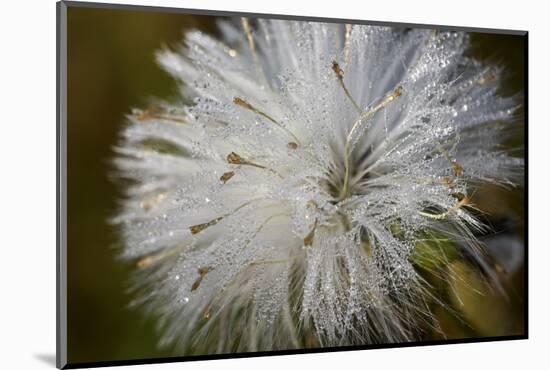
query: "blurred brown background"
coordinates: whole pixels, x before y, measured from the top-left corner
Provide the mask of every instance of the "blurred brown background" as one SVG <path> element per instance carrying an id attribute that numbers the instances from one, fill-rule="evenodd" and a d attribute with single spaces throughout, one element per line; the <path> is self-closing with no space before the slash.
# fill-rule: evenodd
<path id="1" fill-rule="evenodd" d="M 163 44 L 174 45 L 181 40 L 184 30 L 197 27 L 208 32 L 216 32 L 214 17 L 125 10 L 94 9 L 69 7 L 68 12 L 68 302 L 68 358 L 70 363 L 173 356 L 169 351 L 157 349 L 158 336 L 154 327 L 155 323 L 136 310 L 127 308 L 130 298 L 126 293 L 132 267 L 115 259 L 119 245 L 116 231 L 106 222 L 116 211 L 121 189 L 110 178 L 112 149 L 126 114 L 134 107 L 147 107 L 151 97 L 170 98 L 177 94 L 177 86 L 155 63 L 154 54 Z M 453 318 L 442 315 L 442 324 L 449 337 L 519 334 L 523 329 L 523 268 L 508 280 L 507 290 L 510 294 L 507 299 L 489 292 L 483 298 L 478 295 L 470 297 L 469 288 L 464 289 L 462 299 L 471 302 L 462 314 L 470 325 L 465 326 Z M 478 58 L 500 61 L 510 71 L 504 86 L 507 91 L 520 91 L 523 86 L 523 38 L 518 36 L 486 35 L 477 34 L 472 36 L 474 43 L 473 54 Z M 506 220 L 500 228 L 523 239 L 523 191 L 520 187 L 512 192 L 487 191 L 481 200 L 497 214 L 497 225 L 502 217 Z M 522 144 L 523 137 L 520 129 L 514 144 Z M 477 284 L 475 276 L 469 286 Z"/>

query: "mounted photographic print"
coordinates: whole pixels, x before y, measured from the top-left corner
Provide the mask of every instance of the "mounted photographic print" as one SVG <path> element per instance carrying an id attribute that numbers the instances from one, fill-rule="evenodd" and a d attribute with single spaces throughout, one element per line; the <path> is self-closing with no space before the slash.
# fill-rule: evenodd
<path id="1" fill-rule="evenodd" d="M 58 228 L 58 367 L 81 367 L 410 346 L 527 338 L 526 222 L 527 32 L 479 29 L 288 16 L 70 2 L 58 2 Z"/>

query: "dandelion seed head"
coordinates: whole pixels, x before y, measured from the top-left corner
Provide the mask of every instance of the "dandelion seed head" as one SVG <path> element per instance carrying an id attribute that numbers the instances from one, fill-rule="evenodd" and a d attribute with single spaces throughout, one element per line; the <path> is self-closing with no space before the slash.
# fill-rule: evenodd
<path id="1" fill-rule="evenodd" d="M 522 161 L 503 152 L 498 145 L 508 134 L 518 105 L 517 98 L 498 94 L 501 70 L 464 56 L 469 42 L 467 33 L 393 29 L 386 27 L 269 20 L 243 21 L 239 24 L 220 23 L 223 42 L 197 31 L 187 33 L 184 44 L 177 50 L 162 50 L 157 56 L 162 67 L 181 83 L 181 103 L 133 111 L 116 152 L 116 163 L 121 177 L 133 180 L 116 223 L 120 223 L 124 241 L 123 258 L 137 261 L 137 299 L 160 317 L 164 342 L 178 345 L 184 352 L 210 342 L 206 351 L 267 350 L 324 345 L 342 345 L 413 340 L 419 334 L 419 321 L 428 322 L 432 316 L 425 303 L 429 293 L 412 257 L 423 235 L 435 232 L 468 246 L 475 256 L 477 243 L 472 232 L 485 226 L 472 213 L 471 193 L 477 183 L 513 184 L 521 173 Z"/>

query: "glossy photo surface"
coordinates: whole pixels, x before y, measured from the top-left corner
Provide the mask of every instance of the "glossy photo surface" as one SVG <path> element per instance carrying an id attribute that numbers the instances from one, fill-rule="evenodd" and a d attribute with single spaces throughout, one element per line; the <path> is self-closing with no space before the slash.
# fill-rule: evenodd
<path id="1" fill-rule="evenodd" d="M 66 268 L 58 272 L 66 277 L 66 358 L 69 365 L 112 364 L 292 353 L 526 338 L 526 94 L 526 32 L 291 17 L 154 8 L 93 6 L 68 2 L 66 10 L 66 70 L 62 71 L 66 92 Z"/>

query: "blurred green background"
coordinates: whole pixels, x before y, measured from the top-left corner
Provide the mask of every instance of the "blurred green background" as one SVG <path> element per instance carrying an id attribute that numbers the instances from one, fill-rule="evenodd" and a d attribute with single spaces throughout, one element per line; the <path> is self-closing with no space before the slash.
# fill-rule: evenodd
<path id="1" fill-rule="evenodd" d="M 177 94 L 177 85 L 155 63 L 154 52 L 164 45 L 174 45 L 181 40 L 185 29 L 196 28 L 216 34 L 214 17 L 127 10 L 95 9 L 69 6 L 68 13 L 68 257 L 68 355 L 69 363 L 164 357 L 175 354 L 157 347 L 158 336 L 154 321 L 138 311 L 127 308 L 131 298 L 126 293 L 133 265 L 123 263 L 115 259 L 120 244 L 116 231 L 107 221 L 117 210 L 117 201 L 122 193 L 120 186 L 111 180 L 112 166 L 112 151 L 125 117 L 133 107 L 147 107 L 152 97 L 169 99 Z M 507 298 L 478 286 L 485 295 L 473 294 L 471 287 L 481 284 L 478 277 L 464 265 L 456 265 L 456 269 L 470 284 L 454 287 L 463 306 L 460 312 L 463 322 L 442 312 L 438 315 L 447 338 L 519 334 L 523 333 L 523 268 L 519 269 L 506 283 Z M 523 37 L 480 34 L 474 34 L 472 52 L 478 58 L 499 61 L 509 70 L 504 87 L 506 91 L 520 91 L 523 86 Z M 523 239 L 523 189 L 519 188 L 511 192 L 482 189 L 478 194 L 476 202 L 492 212 L 493 221 L 503 230 Z M 514 144 L 522 144 L 523 137 L 520 129 Z M 444 338 L 440 334 L 432 333 L 426 339 Z"/>

